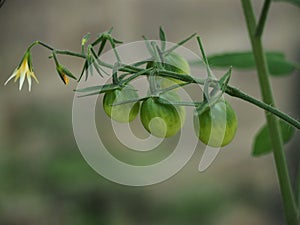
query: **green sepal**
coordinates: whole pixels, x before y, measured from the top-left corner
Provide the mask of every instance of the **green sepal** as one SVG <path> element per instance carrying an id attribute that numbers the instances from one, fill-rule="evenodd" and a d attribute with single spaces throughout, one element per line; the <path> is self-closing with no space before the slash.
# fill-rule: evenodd
<path id="1" fill-rule="evenodd" d="M 146 36 L 142 36 L 145 42 L 146 46 L 147 49 L 152 57 L 153 58 L 154 53 L 153 50 L 152 46 L 150 42 Z M 152 61 L 152 59 L 148 59 L 150 60 L 148 61 Z"/>
<path id="2" fill-rule="evenodd" d="M 88 96 L 97 95 L 104 93 L 113 91 L 117 89 L 122 88 L 118 85 L 112 84 L 105 84 L 107 85 L 94 86 L 81 89 L 73 90 L 76 92 L 91 92 L 91 93 L 79 96 L 80 97 L 84 97 Z"/>
<path id="3" fill-rule="evenodd" d="M 97 56 L 101 56 L 100 55 L 102 52 L 104 48 L 107 41 L 105 38 L 101 43 L 98 50 Z"/>
<path id="4" fill-rule="evenodd" d="M 118 40 L 114 38 L 112 38 L 113 42 L 117 44 L 122 44 L 124 42 L 119 40 Z"/>
<path id="5" fill-rule="evenodd" d="M 98 38 L 90 45 L 94 46 L 98 44 L 102 41 L 104 40 L 102 39 L 106 40 L 103 38 L 103 34 L 99 35 Z"/>
<path id="6" fill-rule="evenodd" d="M 32 71 L 33 67 L 32 69 L 32 57 L 30 52 L 29 51 L 25 54 L 27 54 L 28 66 L 30 71 Z"/>
<path id="7" fill-rule="evenodd" d="M 161 42 L 161 47 L 162 51 L 165 51 L 166 45 L 166 36 L 164 31 L 162 27 L 160 25 L 159 31 L 159 35 Z"/>
<path id="8" fill-rule="evenodd" d="M 62 72 L 69 77 L 75 80 L 77 80 L 77 79 L 66 67 L 62 66 L 61 65 Z"/>
<path id="9" fill-rule="evenodd" d="M 230 80 L 232 71 L 232 67 L 230 67 L 228 71 L 224 74 L 218 82 L 218 84 L 221 88 L 222 93 L 224 93 Z"/>
<path id="10" fill-rule="evenodd" d="M 193 34 L 189 36 L 185 39 L 181 41 L 174 46 L 169 49 L 168 48 L 165 52 L 164 50 L 164 56 L 168 55 L 170 53 L 179 47 L 183 45 L 193 38 L 194 37 L 196 36 L 196 33 Z"/>
<path id="11" fill-rule="evenodd" d="M 73 91 L 78 92 L 96 92 L 105 91 L 103 92 L 110 91 L 114 90 L 121 87 L 119 86 L 121 85 L 112 84 L 107 84 L 103 85 L 99 85 L 87 87 L 86 88 L 76 89 Z"/>
<path id="12" fill-rule="evenodd" d="M 27 61 L 29 61 L 29 56 L 31 55 L 29 50 L 27 50 L 24 54 L 17 68 L 21 68 L 20 67 L 25 59 L 27 58 Z"/>

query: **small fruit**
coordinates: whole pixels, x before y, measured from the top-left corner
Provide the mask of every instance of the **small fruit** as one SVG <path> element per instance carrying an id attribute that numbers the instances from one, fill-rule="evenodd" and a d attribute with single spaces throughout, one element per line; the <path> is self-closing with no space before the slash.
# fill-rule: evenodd
<path id="1" fill-rule="evenodd" d="M 129 122 L 130 122 L 135 119 L 139 111 L 139 102 L 122 104 L 120 105 L 112 105 L 121 102 L 122 102 L 130 100 L 137 99 L 138 95 L 136 91 L 132 87 L 128 85 L 121 89 L 117 89 L 113 91 L 105 93 L 103 100 L 103 106 L 104 110 L 109 117 L 118 122 L 124 123 Z"/>
<path id="2" fill-rule="evenodd" d="M 144 101 L 141 106 L 140 117 L 142 123 L 144 127 L 148 132 L 157 137 L 163 138 L 172 136 L 176 134 L 180 130 L 183 125 L 185 118 L 185 111 L 184 107 L 180 106 L 176 106 L 171 104 L 163 103 L 158 99 L 161 98 L 167 101 L 171 101 L 172 102 L 180 100 L 180 97 L 174 92 L 168 92 L 159 97 L 151 97 Z"/>
<path id="3" fill-rule="evenodd" d="M 190 72 L 190 68 L 189 64 L 185 58 L 174 52 L 171 52 L 165 57 L 164 68 L 169 71 L 184 75 L 189 75 L 191 71 Z M 184 83 L 185 82 L 174 78 L 168 78 L 158 77 L 157 80 L 158 83 L 161 88 L 166 88 L 176 84 Z M 147 66 L 145 67 L 149 68 L 149 67 L 153 66 L 153 62 L 148 62 Z"/>
<path id="4" fill-rule="evenodd" d="M 199 139 L 205 144 L 214 147 L 222 147 L 229 144 L 233 139 L 235 135 L 237 128 L 238 124 L 237 117 L 233 109 L 230 104 L 226 101 L 219 100 L 219 101 L 199 115 L 196 111 L 194 119 L 194 125 L 196 133 Z"/>

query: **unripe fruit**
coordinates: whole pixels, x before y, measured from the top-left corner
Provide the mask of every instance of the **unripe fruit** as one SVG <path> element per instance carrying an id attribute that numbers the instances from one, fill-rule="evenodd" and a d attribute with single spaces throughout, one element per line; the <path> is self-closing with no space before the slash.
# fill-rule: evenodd
<path id="1" fill-rule="evenodd" d="M 135 119 L 139 111 L 139 102 L 132 103 L 128 103 L 114 106 L 113 104 L 138 98 L 138 95 L 136 91 L 130 86 L 126 86 L 125 88 L 119 89 L 106 93 L 105 94 L 103 100 L 103 106 L 104 110 L 109 117 L 118 122 L 124 123 L 129 122 L 130 122 Z"/>
<path id="2" fill-rule="evenodd" d="M 233 139 L 235 135 L 237 128 L 238 124 L 237 117 L 233 109 L 230 104 L 226 101 L 219 100 L 219 101 L 199 115 L 196 111 L 194 118 L 194 125 L 196 133 L 198 137 L 203 143 L 212 147 L 222 147 L 228 145 Z"/>
<path id="3" fill-rule="evenodd" d="M 172 52 L 168 54 L 164 59 L 165 60 L 164 65 L 165 70 L 166 70 L 179 74 L 186 75 L 190 75 L 190 73 L 191 73 L 189 64 L 185 58 L 184 58 L 180 55 L 174 52 Z M 159 83 L 160 88 L 166 88 L 176 84 L 184 83 L 185 82 L 174 78 L 168 78 L 158 77 L 157 79 L 158 85 Z M 146 67 L 148 68 L 152 66 L 153 66 L 153 62 L 148 62 Z"/>
<path id="4" fill-rule="evenodd" d="M 185 118 L 185 111 L 184 107 L 167 104 L 160 102 L 157 98 L 163 98 L 168 101 L 179 101 L 180 99 L 178 95 L 174 92 L 169 92 L 160 97 L 151 97 L 144 101 L 141 106 L 140 117 L 142 123 L 144 127 L 148 132 L 157 137 L 163 138 L 172 136 L 176 134 L 180 130 L 183 125 Z"/>

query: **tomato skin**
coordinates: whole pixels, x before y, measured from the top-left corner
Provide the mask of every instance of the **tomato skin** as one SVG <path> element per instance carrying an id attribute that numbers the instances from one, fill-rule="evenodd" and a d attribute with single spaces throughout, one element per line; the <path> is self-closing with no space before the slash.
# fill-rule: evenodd
<path id="1" fill-rule="evenodd" d="M 198 137 L 203 143 L 212 147 L 222 147 L 228 145 L 233 139 L 235 135 L 238 125 L 238 121 L 235 112 L 231 106 L 227 101 L 223 101 L 219 100 L 219 101 L 199 115 L 196 111 L 194 118 L 194 125 L 196 133 Z"/>
<path id="2" fill-rule="evenodd" d="M 184 74 L 186 75 L 190 74 L 190 67 L 186 59 L 184 58 L 180 55 L 174 52 L 170 52 L 165 58 L 165 69 L 171 71 L 176 72 L 180 74 Z M 179 80 L 173 79 L 177 81 Z"/>
<path id="3" fill-rule="evenodd" d="M 188 75 L 191 73 L 189 64 L 185 58 L 184 58 L 180 55 L 174 52 L 171 52 L 165 57 L 164 68 L 169 71 L 184 75 Z M 185 82 L 174 78 L 168 78 L 158 77 L 157 80 L 158 83 L 161 88 L 166 88 L 176 84 L 186 83 Z M 148 62 L 146 68 L 151 68 L 149 67 L 153 66 L 153 62 Z"/>
<path id="4" fill-rule="evenodd" d="M 140 113 L 140 118 L 143 125 L 146 130 L 153 135 L 157 137 L 163 138 L 170 137 L 174 135 L 179 132 L 184 123 L 185 117 L 185 111 L 184 107 L 167 104 L 163 103 L 158 100 L 159 97 L 150 97 L 142 103 Z M 164 98 L 164 100 L 171 101 L 177 101 L 181 98 L 174 92 L 166 94 L 159 98 Z"/>
<path id="5" fill-rule="evenodd" d="M 130 86 L 126 86 L 126 87 L 109 92 L 105 93 L 103 100 L 103 107 L 106 114 L 112 119 L 118 122 L 125 123 L 130 122 L 135 119 L 138 114 L 139 110 L 139 102 L 134 103 L 130 103 L 119 105 L 113 106 L 114 103 L 130 100 L 139 98 L 138 97 L 138 95 L 136 91 Z"/>

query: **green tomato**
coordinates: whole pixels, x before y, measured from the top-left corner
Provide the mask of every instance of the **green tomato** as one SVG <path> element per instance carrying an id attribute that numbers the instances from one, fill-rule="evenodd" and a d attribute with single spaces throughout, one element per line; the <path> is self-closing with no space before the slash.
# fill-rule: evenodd
<path id="1" fill-rule="evenodd" d="M 181 106 L 177 106 L 160 102 L 158 98 L 162 98 L 165 100 L 174 102 L 176 101 L 180 101 L 180 97 L 174 92 L 169 92 L 164 94 L 159 97 L 151 97 L 144 101 L 141 106 L 140 117 L 142 123 L 144 127 L 148 132 L 157 137 L 163 138 L 170 137 L 176 134 L 180 130 L 183 125 L 185 118 L 185 108 Z"/>
<path id="2" fill-rule="evenodd" d="M 113 91 L 105 93 L 103 100 L 103 106 L 104 110 L 109 117 L 118 122 L 124 123 L 129 122 L 130 122 L 135 119 L 138 114 L 139 110 L 139 102 L 133 103 L 129 103 L 118 105 L 113 106 L 113 104 L 138 98 L 138 95 L 136 91 L 132 87 L 128 85 L 121 89 L 117 89 Z"/>
<path id="3" fill-rule="evenodd" d="M 222 147 L 228 145 L 233 139 L 235 135 L 237 128 L 238 124 L 237 117 L 233 109 L 230 104 L 226 101 L 220 100 L 199 115 L 196 111 L 194 119 L 194 125 L 196 133 L 199 139 L 205 144 L 214 147 Z"/>
<path id="4" fill-rule="evenodd" d="M 174 52 L 171 52 L 165 57 L 164 68 L 169 71 L 184 75 L 188 75 L 191 73 L 189 64 L 185 58 Z M 168 78 L 158 77 L 157 80 L 158 83 L 161 88 L 166 88 L 176 84 L 180 84 L 185 82 L 174 78 Z M 153 66 L 153 62 L 149 62 L 146 67 L 149 68 L 152 66 Z"/>

